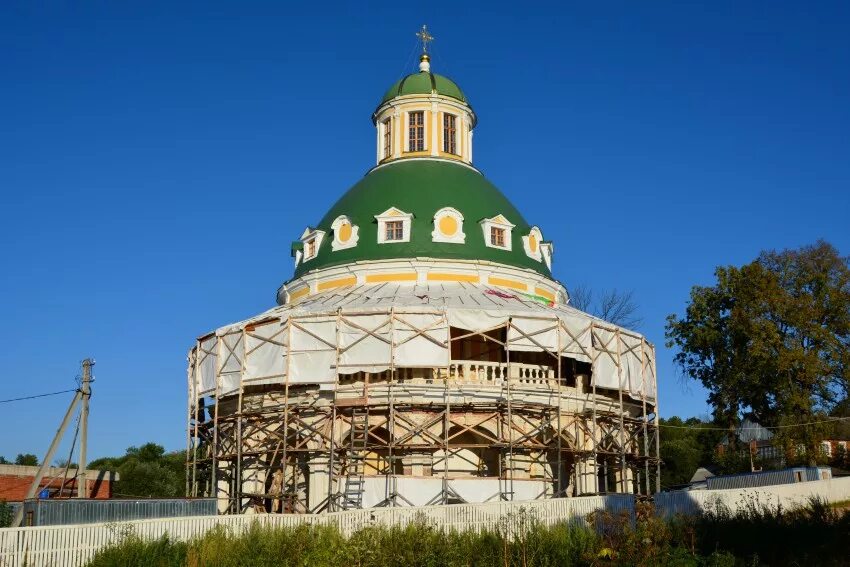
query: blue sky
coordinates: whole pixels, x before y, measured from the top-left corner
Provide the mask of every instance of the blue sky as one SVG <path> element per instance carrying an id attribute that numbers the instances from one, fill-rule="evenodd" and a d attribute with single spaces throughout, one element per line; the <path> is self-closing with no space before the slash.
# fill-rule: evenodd
<path id="1" fill-rule="evenodd" d="M 458 81 L 479 114 L 474 162 L 556 246 L 554 273 L 564 284 L 634 290 L 645 321 L 642 330 L 658 347 L 661 415 L 706 414 L 705 394 L 698 385 L 682 383 L 662 338 L 665 316 L 683 311 L 691 285 L 711 283 L 714 266 L 749 262 L 764 248 L 796 247 L 823 238 L 850 254 L 850 41 L 850 4 L 842 3 L 727 2 L 462 3 L 368 4 L 217 2 L 4 2 L 0 8 L 0 337 L 1 399 L 71 388 L 82 357 L 96 357 L 89 456 L 120 454 L 127 446 L 153 440 L 175 450 L 185 445 L 185 354 L 197 335 L 272 307 L 277 286 L 293 274 L 288 245 L 374 163 L 374 138 L 369 115 L 389 84 L 414 69 L 414 32 L 424 22 L 435 35 L 433 69 Z M 0 405 L 0 455 L 45 451 L 70 395 Z"/>

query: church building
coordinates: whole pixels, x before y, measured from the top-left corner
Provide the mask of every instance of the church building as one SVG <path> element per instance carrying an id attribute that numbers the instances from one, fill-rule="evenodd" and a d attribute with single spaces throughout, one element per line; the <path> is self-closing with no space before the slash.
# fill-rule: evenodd
<path id="1" fill-rule="evenodd" d="M 426 46 L 432 38 L 423 25 L 420 67 L 385 90 L 371 116 L 375 131 L 375 165 L 317 220 L 291 228 L 294 275 L 277 289 L 277 307 L 199 337 L 189 352 L 187 427 L 187 496 L 217 496 L 221 513 L 311 513 L 359 508 L 561 498 L 613 492 L 650 494 L 658 481 L 657 393 L 654 346 L 637 333 L 606 322 L 571 307 L 568 290 L 551 275 L 556 246 L 546 237 L 558 227 L 537 226 L 473 165 L 474 133 L 479 117 L 459 84 L 433 71 Z"/>

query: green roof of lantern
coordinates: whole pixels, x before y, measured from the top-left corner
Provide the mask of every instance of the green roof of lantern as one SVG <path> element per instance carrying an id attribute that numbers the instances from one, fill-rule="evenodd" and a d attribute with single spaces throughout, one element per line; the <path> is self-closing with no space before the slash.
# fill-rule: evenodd
<path id="1" fill-rule="evenodd" d="M 408 75 L 391 86 L 387 91 L 378 106 L 382 105 L 393 98 L 404 95 L 425 94 L 437 94 L 454 98 L 464 103 L 468 104 L 466 97 L 458 85 L 450 79 L 444 76 L 425 71 L 420 72 Z"/>
<path id="2" fill-rule="evenodd" d="M 368 260 L 419 258 L 484 260 L 532 270 L 551 278 L 551 274 L 545 263 L 526 256 L 521 237 L 527 235 L 531 227 L 505 196 L 476 169 L 450 160 L 408 159 L 390 163 L 373 169 L 341 197 L 320 221 L 317 228 L 327 233 L 315 257 L 296 266 L 295 278 L 315 269 Z M 378 224 L 375 217 L 392 207 L 414 215 L 409 242 L 378 244 L 377 239 Z M 432 242 L 433 214 L 445 207 L 454 207 L 464 216 L 463 229 L 466 236 L 464 244 Z M 480 221 L 500 214 L 515 225 L 511 233 L 512 247 L 510 251 L 486 246 Z M 359 229 L 359 240 L 355 247 L 332 252 L 333 233 L 330 225 L 341 215 L 347 216 Z"/>

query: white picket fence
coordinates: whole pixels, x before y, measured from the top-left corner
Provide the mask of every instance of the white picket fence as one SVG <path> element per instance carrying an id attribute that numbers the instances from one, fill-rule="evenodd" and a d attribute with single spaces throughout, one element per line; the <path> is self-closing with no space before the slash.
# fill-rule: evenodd
<path id="1" fill-rule="evenodd" d="M 256 523 L 267 526 L 292 527 L 303 524 L 335 525 L 347 536 L 364 527 L 374 525 L 404 525 L 420 520 L 444 529 L 480 531 L 484 529 L 500 527 L 511 532 L 521 528 L 523 520 L 531 517 L 546 525 L 567 521 L 581 521 L 594 511 L 605 509 L 615 513 L 634 513 L 634 497 L 626 494 L 515 502 L 501 502 L 419 507 L 378 508 L 309 515 L 278 515 L 208 516 L 144 520 L 128 522 L 0 529 L 0 567 L 76 567 L 87 563 L 97 551 L 132 533 L 144 538 L 157 538 L 167 533 L 172 538 L 185 541 L 201 535 L 217 526 L 226 526 L 236 534 Z M 836 479 L 742 489 L 660 493 L 654 496 L 657 513 L 666 517 L 678 514 L 695 514 L 721 503 L 732 511 L 751 505 L 792 507 L 804 504 L 813 496 L 829 502 L 850 501 L 850 478 Z"/>
<path id="2" fill-rule="evenodd" d="M 132 533 L 144 538 L 156 538 L 166 533 L 172 538 L 185 541 L 201 535 L 217 526 L 226 526 L 235 533 L 246 530 L 253 524 L 293 527 L 302 524 L 318 524 L 335 525 L 347 536 L 364 527 L 372 525 L 406 525 L 419 519 L 441 528 L 462 531 L 501 527 L 511 531 L 518 529 L 524 518 L 532 517 L 548 526 L 558 522 L 582 520 L 593 511 L 605 509 L 617 514 L 622 511 L 633 513 L 635 501 L 631 495 L 622 494 L 524 502 L 502 502 L 409 508 L 403 507 L 344 511 L 326 514 L 290 515 L 273 514 L 232 516 L 208 516 L 143 520 L 128 522 L 0 529 L 0 567 L 76 567 L 87 563 L 97 551 Z"/>

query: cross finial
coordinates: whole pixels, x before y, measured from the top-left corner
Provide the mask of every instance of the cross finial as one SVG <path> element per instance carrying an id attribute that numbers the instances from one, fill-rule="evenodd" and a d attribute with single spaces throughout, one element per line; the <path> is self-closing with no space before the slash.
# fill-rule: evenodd
<path id="1" fill-rule="evenodd" d="M 428 43 L 432 42 L 435 38 L 427 32 L 427 26 L 423 25 L 420 31 L 414 34 L 419 38 L 422 43 L 423 54 L 427 54 Z"/>

